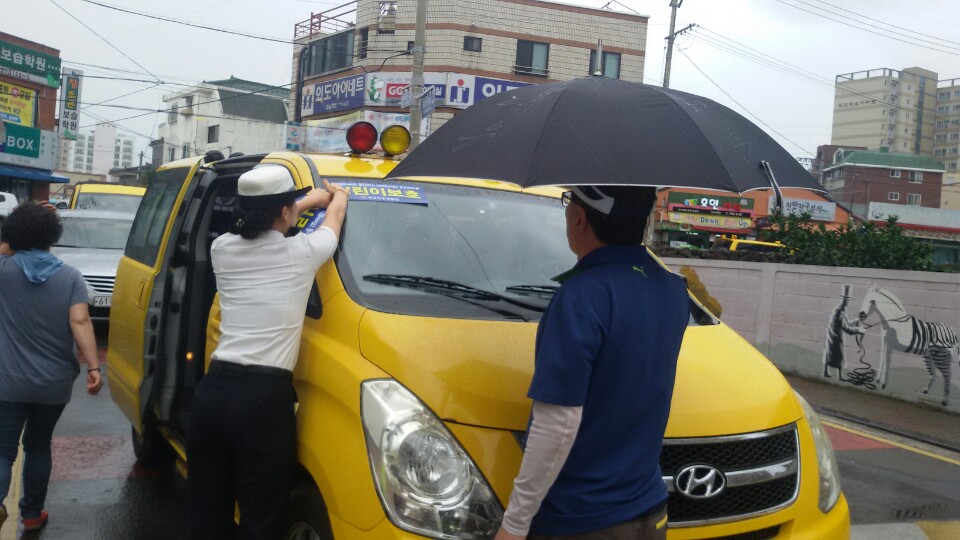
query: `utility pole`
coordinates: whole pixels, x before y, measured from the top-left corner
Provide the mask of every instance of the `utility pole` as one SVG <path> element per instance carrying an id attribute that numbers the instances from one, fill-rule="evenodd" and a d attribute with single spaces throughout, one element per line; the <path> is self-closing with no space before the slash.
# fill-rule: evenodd
<path id="1" fill-rule="evenodd" d="M 676 35 L 675 30 L 676 16 L 678 8 L 682 5 L 683 0 L 671 0 L 670 5 L 672 9 L 669 31 L 666 55 L 664 72 L 663 87 L 669 88 L 669 84 L 671 68 L 672 57 L 674 42 Z"/>
<path id="2" fill-rule="evenodd" d="M 425 49 L 425 33 L 427 9 L 427 0 L 417 0 L 415 35 L 414 45 L 412 50 L 413 54 L 412 77 L 410 89 L 410 123 L 411 139 L 410 150 L 416 149 L 420 141 L 421 121 L 421 98 L 423 94 L 424 80 L 423 73 Z"/>

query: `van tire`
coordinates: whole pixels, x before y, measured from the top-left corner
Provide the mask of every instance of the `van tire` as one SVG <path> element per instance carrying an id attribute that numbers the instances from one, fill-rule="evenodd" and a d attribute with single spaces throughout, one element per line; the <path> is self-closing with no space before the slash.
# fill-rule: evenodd
<path id="1" fill-rule="evenodd" d="M 326 507 L 317 488 L 311 484 L 303 483 L 294 488 L 291 493 L 284 521 L 284 540 L 332 540 L 333 536 Z"/>
<path id="2" fill-rule="evenodd" d="M 139 463 L 144 467 L 153 469 L 166 467 L 173 461 L 174 455 L 171 448 L 154 424 L 144 423 L 142 433 L 137 431 L 135 427 L 131 425 L 131 430 L 134 453 Z"/>

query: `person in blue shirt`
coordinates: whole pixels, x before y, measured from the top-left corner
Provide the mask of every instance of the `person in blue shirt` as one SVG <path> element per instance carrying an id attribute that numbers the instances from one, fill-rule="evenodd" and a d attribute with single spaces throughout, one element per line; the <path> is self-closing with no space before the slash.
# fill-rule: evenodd
<path id="1" fill-rule="evenodd" d="M 522 464 L 496 540 L 551 537 L 657 539 L 666 538 L 666 491 L 659 466 L 659 457 L 670 408 L 679 351 L 689 316 L 689 299 L 683 279 L 657 263 L 642 244 L 646 221 L 656 199 L 655 188 L 616 186 L 578 186 L 563 194 L 568 244 L 579 260 L 573 269 L 554 279 L 562 283 L 544 314 L 537 332 L 534 376 L 527 395 L 534 401 Z"/>

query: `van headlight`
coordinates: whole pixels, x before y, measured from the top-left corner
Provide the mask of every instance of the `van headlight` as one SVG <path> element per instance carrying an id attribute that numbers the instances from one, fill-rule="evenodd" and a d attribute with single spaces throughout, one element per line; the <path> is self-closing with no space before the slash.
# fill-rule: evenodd
<path id="1" fill-rule="evenodd" d="M 819 509 L 824 513 L 829 512 L 838 501 L 841 491 L 838 466 L 832 444 L 819 417 L 806 400 L 799 394 L 795 392 L 810 426 L 816 450 L 819 475 Z"/>
<path id="2" fill-rule="evenodd" d="M 473 462 L 435 414 L 397 381 L 384 379 L 363 382 L 361 389 L 361 415 L 374 482 L 383 506 L 392 523 L 405 530 L 434 538 L 449 539 L 492 538 L 498 530 L 503 512 L 501 505 Z"/>

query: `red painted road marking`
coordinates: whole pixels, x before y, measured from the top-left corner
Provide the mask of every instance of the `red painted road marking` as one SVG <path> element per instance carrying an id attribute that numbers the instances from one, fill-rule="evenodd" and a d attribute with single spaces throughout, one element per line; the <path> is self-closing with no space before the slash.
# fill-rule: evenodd
<path id="1" fill-rule="evenodd" d="M 891 449 L 896 447 L 886 443 L 845 431 L 834 428 L 829 426 L 825 426 L 826 431 L 831 440 L 833 446 L 835 451 L 859 450 Z"/>
<path id="2" fill-rule="evenodd" d="M 172 473 L 168 471 L 148 471 L 139 466 L 136 462 L 129 436 L 59 436 L 53 438 L 52 448 L 53 458 L 53 468 L 50 481 L 114 479 L 165 476 Z"/>

